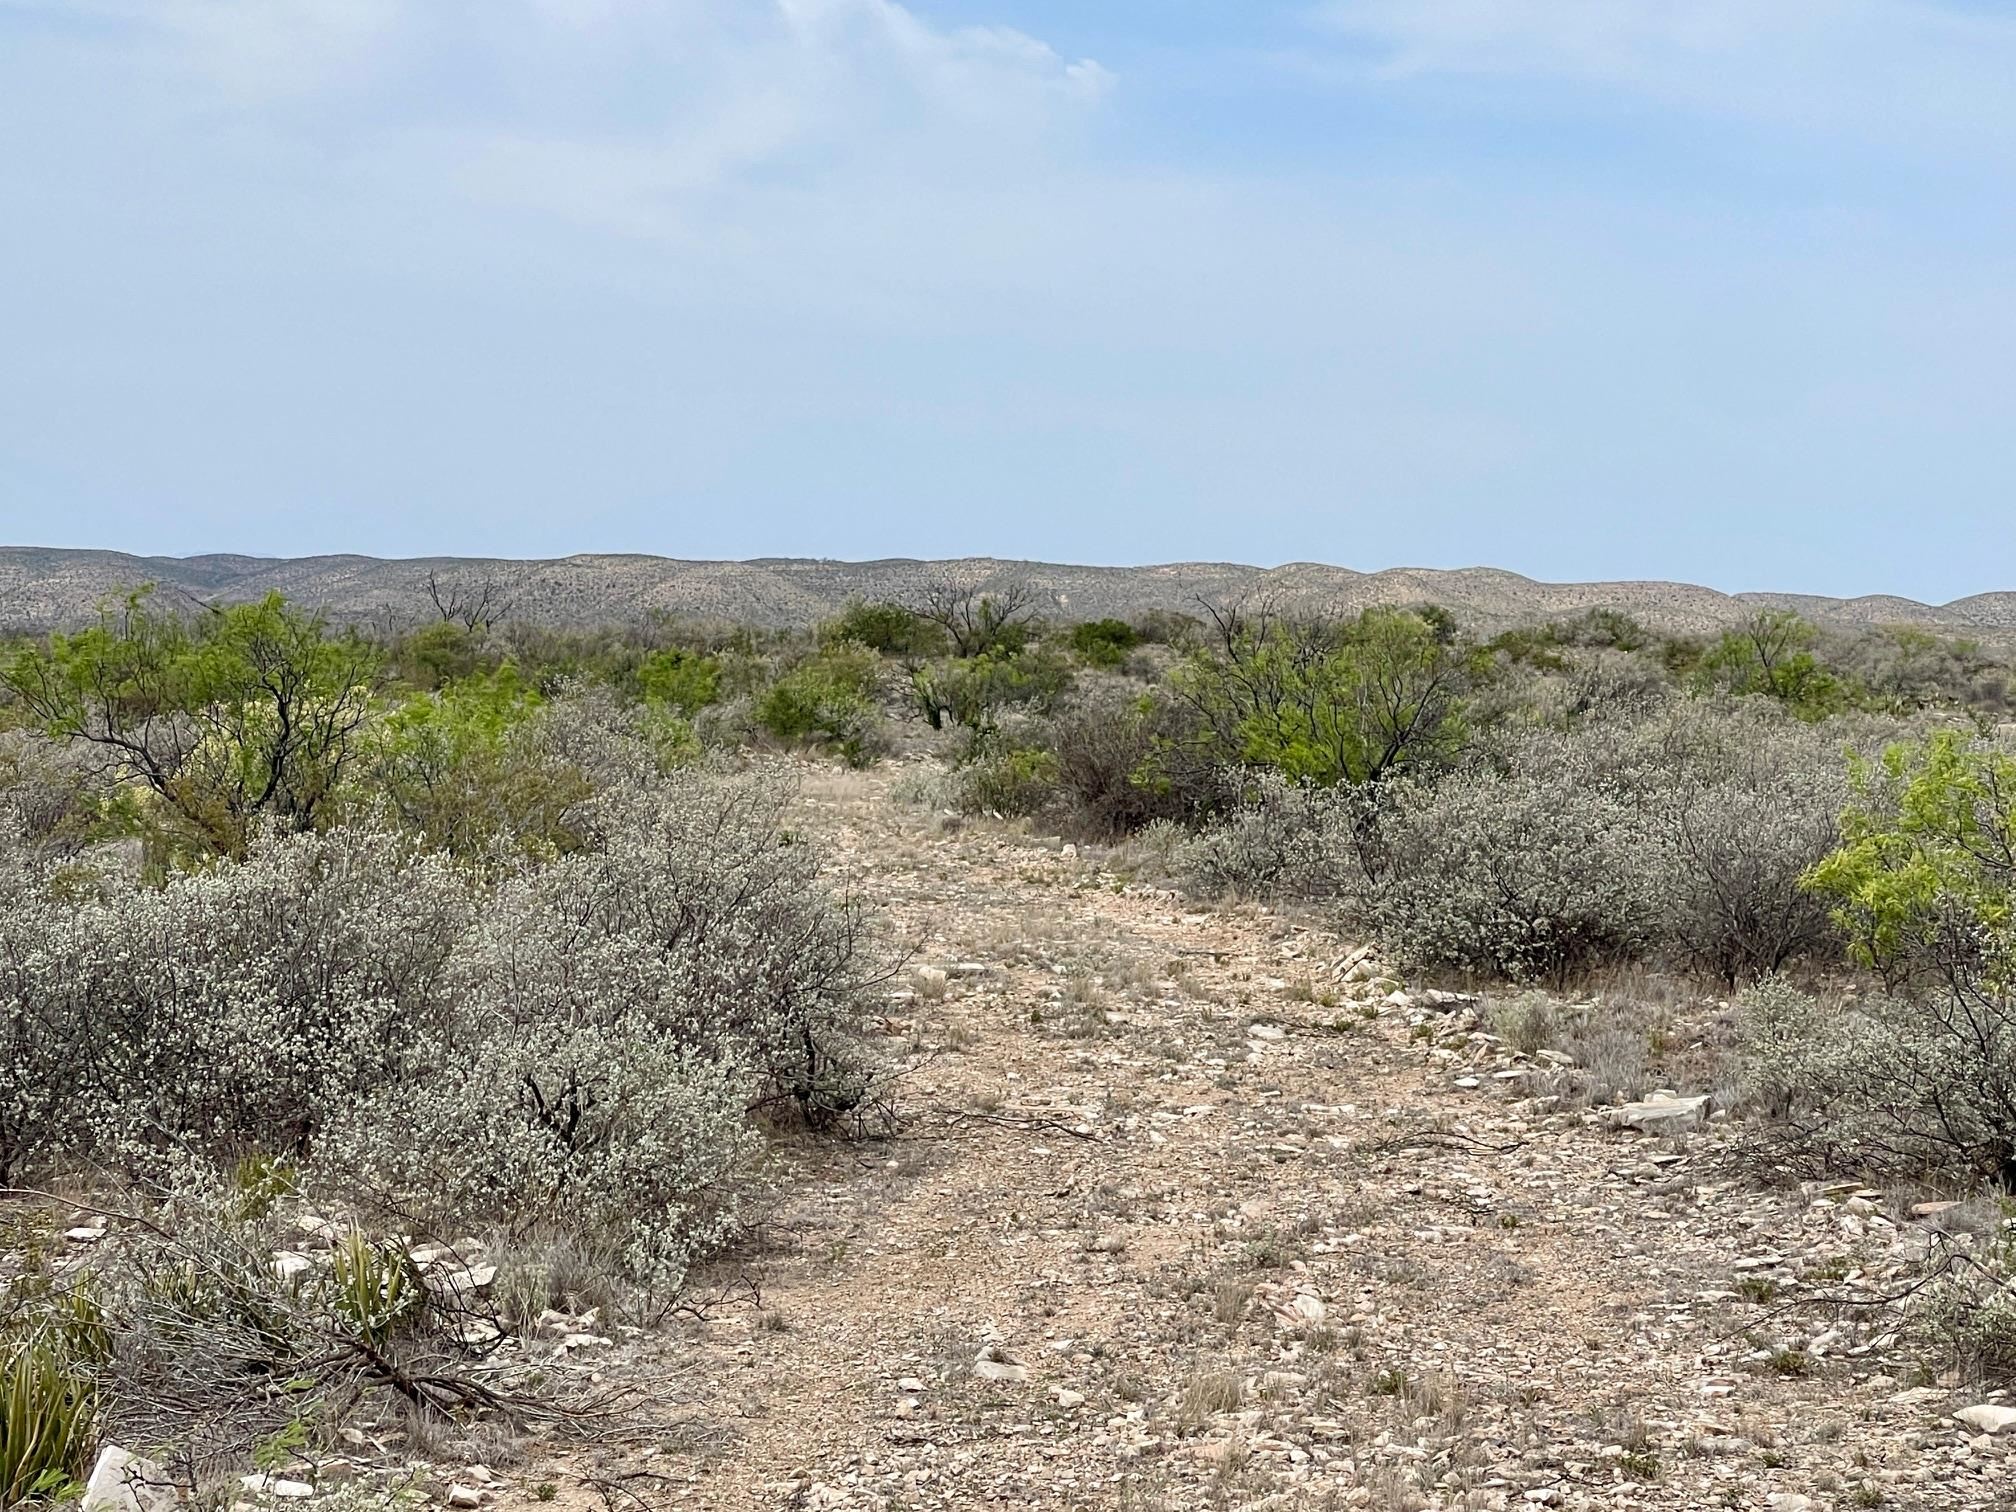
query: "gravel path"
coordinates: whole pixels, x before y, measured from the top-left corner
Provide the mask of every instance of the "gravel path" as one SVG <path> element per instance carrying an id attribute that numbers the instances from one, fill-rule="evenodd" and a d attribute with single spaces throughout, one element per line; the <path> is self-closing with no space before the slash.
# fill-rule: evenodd
<path id="1" fill-rule="evenodd" d="M 1212 911 L 1118 881 L 1091 861 L 998 824 L 955 825 L 892 798 L 901 771 L 849 776 L 807 766 L 800 818 L 914 947 L 916 969 L 887 1007 L 905 1126 L 889 1142 L 790 1146 L 782 1200 L 737 1272 L 760 1283 L 760 1306 L 736 1292 L 662 1346 L 683 1384 L 668 1409 L 685 1424 L 659 1451 L 621 1462 L 656 1507 L 881 1509 L 1498 1508 L 1990 1508 L 2016 1505 L 2010 1435 L 1977 1438 L 1949 1415 L 1981 1396 L 1909 1376 L 1882 1314 L 1783 1313 L 1785 1299 L 1894 1270 L 1915 1226 L 1886 1194 L 1768 1188 L 1746 1177 L 1719 1122 L 1674 1140 L 1613 1131 L 1600 1113 L 1548 1100 L 1549 1071 L 1478 1032 L 1474 1006 L 1394 989 L 1349 941 L 1249 906 Z"/>

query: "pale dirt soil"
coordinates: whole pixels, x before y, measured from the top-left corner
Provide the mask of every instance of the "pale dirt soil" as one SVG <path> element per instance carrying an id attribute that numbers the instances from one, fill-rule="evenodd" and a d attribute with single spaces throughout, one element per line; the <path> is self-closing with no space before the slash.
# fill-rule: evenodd
<path id="1" fill-rule="evenodd" d="M 1340 981 L 1352 942 L 1252 907 L 1210 909 L 1121 883 L 1088 861 L 1000 823 L 954 825 L 891 797 L 901 772 L 846 775 L 807 765 L 797 816 L 931 971 L 899 979 L 885 1026 L 903 1127 L 887 1141 L 787 1141 L 775 1207 L 758 1238 L 702 1282 L 725 1300 L 608 1371 L 666 1371 L 660 1443 L 542 1455 L 511 1471 L 500 1505 L 533 1505 L 531 1486 L 550 1479 L 562 1508 L 593 1501 L 584 1479 L 607 1474 L 652 1508 L 1504 1508 L 1990 1508 L 2016 1505 L 2009 1439 L 1975 1439 L 1948 1414 L 1980 1393 L 1923 1383 L 1874 1319 L 1776 1311 L 1799 1277 L 1870 1274 L 1910 1236 L 1880 1202 L 1763 1185 L 1731 1163 L 1725 1126 L 1669 1142 L 1608 1130 L 1594 1114 L 1524 1100 L 1519 1057 L 1471 1033 L 1464 1008 L 1384 1003 L 1386 987 Z M 761 1305 L 726 1288 L 738 1276 L 757 1282 Z"/>

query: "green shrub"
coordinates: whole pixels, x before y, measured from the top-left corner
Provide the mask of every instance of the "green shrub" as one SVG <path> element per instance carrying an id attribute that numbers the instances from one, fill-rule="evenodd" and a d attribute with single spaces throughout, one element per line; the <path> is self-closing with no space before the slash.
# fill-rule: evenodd
<path id="1" fill-rule="evenodd" d="M 1247 621 L 1233 613 L 1219 618 L 1220 644 L 1213 652 L 1196 654 L 1173 678 L 1172 689 L 1198 712 L 1223 761 L 1273 769 L 1298 782 L 1368 785 L 1405 770 L 1431 770 L 1453 759 L 1468 741 L 1467 695 L 1479 669 L 1479 657 L 1453 641 L 1444 624 L 1425 614 L 1374 607 L 1351 621 Z"/>
<path id="2" fill-rule="evenodd" d="M 1125 620 L 1105 618 L 1095 621 L 1081 622 L 1072 628 L 1068 640 L 1071 651 L 1088 666 L 1111 669 L 1120 666 L 1141 642 L 1140 634 Z"/>
<path id="3" fill-rule="evenodd" d="M 943 728 L 947 720 L 979 736 L 991 733 L 1009 712 L 1043 715 L 1053 710 L 1071 687 L 1073 674 L 1067 661 L 1049 646 L 1039 645 L 1009 650 L 990 651 L 971 657 L 941 660 L 911 670 L 912 703 L 934 729 Z"/>
<path id="4" fill-rule="evenodd" d="M 646 702 L 688 717 L 717 701 L 720 695 L 721 666 L 717 658 L 675 648 L 652 653 L 638 665 L 635 676 L 638 694 Z"/>
<path id="5" fill-rule="evenodd" d="M 791 744 L 808 743 L 832 749 L 853 765 L 866 765 L 880 755 L 883 741 L 877 696 L 881 677 L 881 662 L 870 649 L 849 642 L 830 645 L 778 678 L 755 704 L 755 719 L 774 739 Z"/>
<path id="6" fill-rule="evenodd" d="M 826 646 L 848 643 L 865 646 L 883 655 L 908 658 L 941 656 L 950 648 L 950 639 L 943 627 L 898 604 L 882 601 L 867 602 L 858 600 L 850 601 L 840 615 L 820 627 L 819 641 Z"/>
<path id="7" fill-rule="evenodd" d="M 987 747 L 959 770 L 955 792 L 958 806 L 965 812 L 998 814 L 1013 817 L 1033 817 L 1055 812 L 1060 801 L 1058 761 L 1054 753 L 1041 749 L 996 746 Z"/>

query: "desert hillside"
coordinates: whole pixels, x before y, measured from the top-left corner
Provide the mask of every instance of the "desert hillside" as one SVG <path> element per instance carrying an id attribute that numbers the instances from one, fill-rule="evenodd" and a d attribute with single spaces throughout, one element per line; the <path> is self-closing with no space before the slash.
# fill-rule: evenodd
<path id="1" fill-rule="evenodd" d="M 1853 625 L 1908 623 L 1980 633 L 2016 629 L 2016 591 L 1987 593 L 1936 606 L 1890 596 L 1838 599 L 1788 593 L 1729 594 L 1671 581 L 1548 584 L 1495 568 L 1359 570 L 1299 562 L 1269 569 L 1222 562 L 1103 567 L 995 559 L 841 561 L 778 558 L 736 562 L 691 561 L 644 555 L 582 555 L 539 561 L 469 558 L 384 559 L 352 555 L 288 558 L 234 556 L 152 557 L 105 551 L 0 547 L 0 626 L 41 629 L 88 620 L 101 603 L 143 583 L 172 600 L 233 603 L 275 591 L 340 619 L 404 623 L 427 611 L 426 579 L 495 582 L 515 616 L 557 626 L 621 623 L 652 613 L 782 627 L 803 626 L 830 615 L 852 597 L 907 600 L 929 583 L 951 579 L 983 586 L 1021 579 L 1054 617 L 1085 619 L 1151 610 L 1195 610 L 1200 599 L 1216 602 L 1263 594 L 1286 607 L 1322 607 L 1353 611 L 1374 604 L 1437 603 L 1479 626 L 1497 626 L 1603 607 L 1621 609 L 1662 632 L 1698 632 L 1730 624 L 1759 604 L 1788 606 L 1817 622 Z"/>

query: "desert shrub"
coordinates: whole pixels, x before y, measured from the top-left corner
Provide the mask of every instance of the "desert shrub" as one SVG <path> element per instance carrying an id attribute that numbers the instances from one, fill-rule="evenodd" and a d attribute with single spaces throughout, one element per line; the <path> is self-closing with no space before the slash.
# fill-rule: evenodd
<path id="1" fill-rule="evenodd" d="M 822 889 L 816 854 L 781 828 L 777 783 L 644 771 L 578 805 L 568 821 L 580 844 L 566 855 L 483 878 L 399 831 L 360 825 L 259 840 L 244 860 L 173 877 L 158 889 L 103 888 L 83 898 L 20 844 L 0 848 L 0 1175 L 82 1160 L 146 1173 L 280 1155 L 344 1190 L 378 1191 L 455 1223 L 565 1221 L 624 1256 L 636 1279 L 663 1287 L 730 1222 L 753 1109 L 778 1108 L 822 1124 L 864 1111 L 866 1064 L 849 1031 L 862 996 L 880 976 L 858 905 Z"/>
<path id="2" fill-rule="evenodd" d="M 1073 654 L 1089 666 L 1111 669 L 1116 668 L 1126 661 L 1128 654 L 1141 643 L 1141 634 L 1127 621 L 1114 618 L 1106 618 L 1095 621 L 1082 622 L 1072 627 L 1067 641 Z"/>
<path id="3" fill-rule="evenodd" d="M 1189 820 L 1218 804 L 1224 790 L 1217 773 L 1196 749 L 1200 732 L 1191 707 L 1155 692 L 1140 693 L 1110 683 L 1082 688 L 1051 722 L 1048 742 L 1056 757 L 1062 825 L 1083 837 L 1112 838 L 1159 820 Z"/>
<path id="4" fill-rule="evenodd" d="M 1740 628 L 1727 632 L 1706 649 L 1694 669 L 1694 679 L 1702 686 L 1741 695 L 1758 695 L 1774 699 L 1801 718 L 1819 719 L 1849 707 L 1856 692 L 1816 656 L 1817 634 L 1813 627 L 1792 611 L 1764 609 L 1755 613 Z"/>
<path id="5" fill-rule="evenodd" d="M 948 721 L 982 738 L 992 735 L 1008 714 L 1043 715 L 1054 710 L 1073 684 L 1069 662 L 1050 646 L 1024 644 L 967 657 L 941 660 L 911 669 L 911 703 L 933 729 L 943 728 Z"/>
<path id="6" fill-rule="evenodd" d="M 1062 802 L 1058 759 L 1053 751 L 996 741 L 987 744 L 955 772 L 953 790 L 955 806 L 964 812 L 1012 817 L 1035 817 L 1055 812 Z"/>
<path id="7" fill-rule="evenodd" d="M 0 668 L 0 678 L 23 709 L 52 739 L 95 750 L 120 780 L 146 791 L 174 842 L 200 852 L 241 856 L 261 823 L 304 829 L 326 822 L 359 742 L 380 665 L 377 651 L 354 633 L 332 634 L 320 618 L 292 609 L 276 594 L 193 621 L 154 609 L 138 593 L 90 629 L 19 648 Z"/>
<path id="8" fill-rule="evenodd" d="M 1840 945 L 1826 902 L 1804 884 L 1808 872 L 1827 857 L 1840 838 L 1839 815 L 1848 798 L 1846 764 L 1836 735 L 1781 721 L 1736 717 L 1725 722 L 1706 718 L 1692 733 L 1693 748 L 1673 772 L 1668 789 L 1648 800 L 1664 835 L 1659 890 L 1662 938 L 1681 962 L 1735 984 L 1773 974 L 1798 959 L 1834 956 Z"/>
<path id="9" fill-rule="evenodd" d="M 2016 1007 L 1999 994 L 1976 990 L 1907 1000 L 1885 995 L 1826 1003 L 1776 982 L 1759 985 L 1742 998 L 1748 1063 L 1759 1092 L 1776 1115 L 1770 1137 L 1790 1156 L 1817 1167 L 1915 1176 L 1945 1174 L 1988 1179 L 2016 1191 Z"/>
<path id="10" fill-rule="evenodd" d="M 1919 1346 L 1967 1375 L 2007 1379 L 2016 1376 L 2016 1212 L 2004 1198 L 1989 1220 L 1994 1225 L 1981 1242 L 1954 1253 L 1942 1273 L 1934 1273 L 1914 1296 L 1908 1317 L 1910 1335 Z"/>
<path id="11" fill-rule="evenodd" d="M 425 1073 L 385 1086 L 342 1114 L 320 1150 L 319 1168 L 341 1180 L 402 1194 L 442 1227 L 491 1222 L 523 1233 L 541 1225 L 607 1249 L 619 1274 L 661 1296 L 676 1290 L 690 1262 L 729 1236 L 754 1145 L 746 1114 L 752 1080 L 742 1065 L 716 1062 L 669 1039 L 647 1013 L 625 1010 L 594 1024 L 466 1012 L 410 1051 Z"/>
<path id="12" fill-rule="evenodd" d="M 1509 999 L 1495 998 L 1486 1001 L 1486 1019 L 1492 1030 L 1514 1049 L 1529 1057 L 1554 1046 L 1561 1027 L 1553 1000 L 1543 992 L 1527 991 Z"/>
<path id="13" fill-rule="evenodd" d="M 545 700 L 507 662 L 495 671 L 409 698 L 372 726 L 365 739 L 360 801 L 386 803 L 400 823 L 437 846 L 463 856 L 477 856 L 498 846 L 546 850 L 570 843 L 563 824 L 566 811 L 590 792 L 588 777 L 570 763 L 548 758 L 536 733 L 526 728 L 541 718 Z"/>
<path id="14" fill-rule="evenodd" d="M 411 839 L 382 829 L 341 828 L 318 835 L 275 836 L 257 845 L 245 861 L 172 877 L 160 889 L 110 889 L 79 903 L 46 871 L 17 861 L 6 869 L 0 934 L 0 1170 L 62 1156 L 117 1164 L 193 1147 L 230 1159 L 245 1151 L 300 1152 L 337 1109 L 399 1071 L 398 1046 L 444 1008 L 449 957 L 469 918 L 469 887 L 445 859 L 424 854 Z"/>
<path id="15" fill-rule="evenodd" d="M 717 658 L 681 648 L 670 648 L 649 654 L 636 666 L 635 681 L 638 696 L 647 702 L 689 717 L 715 702 L 720 696 L 721 666 Z"/>
<path id="16" fill-rule="evenodd" d="M 1334 898 L 1356 889 L 1363 879 L 1358 848 L 1366 815 L 1362 795 L 1347 789 L 1326 789 L 1263 772 L 1246 783 L 1226 813 L 1204 826 L 1175 856 L 1175 868 L 1186 889 L 1208 896 L 1305 899 Z"/>
<path id="17" fill-rule="evenodd" d="M 1892 744 L 1878 761 L 1857 760 L 1852 771 L 1853 801 L 1843 816 L 1843 844 L 1813 872 L 1814 889 L 1831 903 L 1859 958 L 1891 981 L 1921 993 L 1999 992 L 2016 983 L 2016 750 L 1945 730 L 1923 741 Z"/>
<path id="18" fill-rule="evenodd" d="M 863 646 L 841 643 L 826 647 L 779 677 L 755 703 L 754 719 L 772 738 L 789 744 L 807 743 L 833 750 L 852 765 L 866 765 L 883 752 L 884 740 L 877 696 L 881 678 L 881 663 L 874 653 Z"/>
<path id="19" fill-rule="evenodd" d="M 1481 659 L 1456 641 L 1443 619 L 1430 613 L 1373 608 L 1352 620 L 1294 621 L 1222 611 L 1217 618 L 1218 642 L 1212 650 L 1196 654 L 1172 679 L 1172 690 L 1195 710 L 1224 762 L 1273 769 L 1297 781 L 1370 785 L 1407 769 L 1431 770 L 1455 758 L 1468 740 L 1467 699 Z"/>
<path id="20" fill-rule="evenodd" d="M 24 731 L 0 731 L 0 828 L 44 855 L 74 856 L 94 841 L 132 829 L 137 818 L 130 806 L 104 791 L 98 768 L 85 751 Z"/>
<path id="21" fill-rule="evenodd" d="M 1656 936 L 1657 906 L 1647 869 L 1656 844 L 1642 809 L 1612 783 L 1565 766 L 1500 775 L 1477 772 L 1454 775 L 1435 785 L 1395 784 L 1378 818 L 1377 864 L 1357 902 L 1375 931 L 1403 963 L 1524 980 L 1563 980 L 1572 972 L 1641 954 Z"/>
<path id="22" fill-rule="evenodd" d="M 1756 1076 L 1783 1116 L 1783 1140 L 1793 1151 L 1821 1162 L 1905 1172 L 1958 1172 L 1992 1180 L 2016 1191 L 2016 828 L 2016 754 L 1950 732 L 1891 748 L 1879 763 L 1858 763 L 1841 845 L 1810 874 L 1815 891 L 1835 905 L 1838 920 L 1864 962 L 1883 971 L 1889 992 L 1826 1009 L 1782 985 L 1761 989 L 1746 1000 Z"/>
<path id="23" fill-rule="evenodd" d="M 952 644 L 944 628 L 902 605 L 884 601 L 850 601 L 839 615 L 819 628 L 821 644 L 850 643 L 862 645 L 884 655 L 907 658 L 943 656 Z"/>

